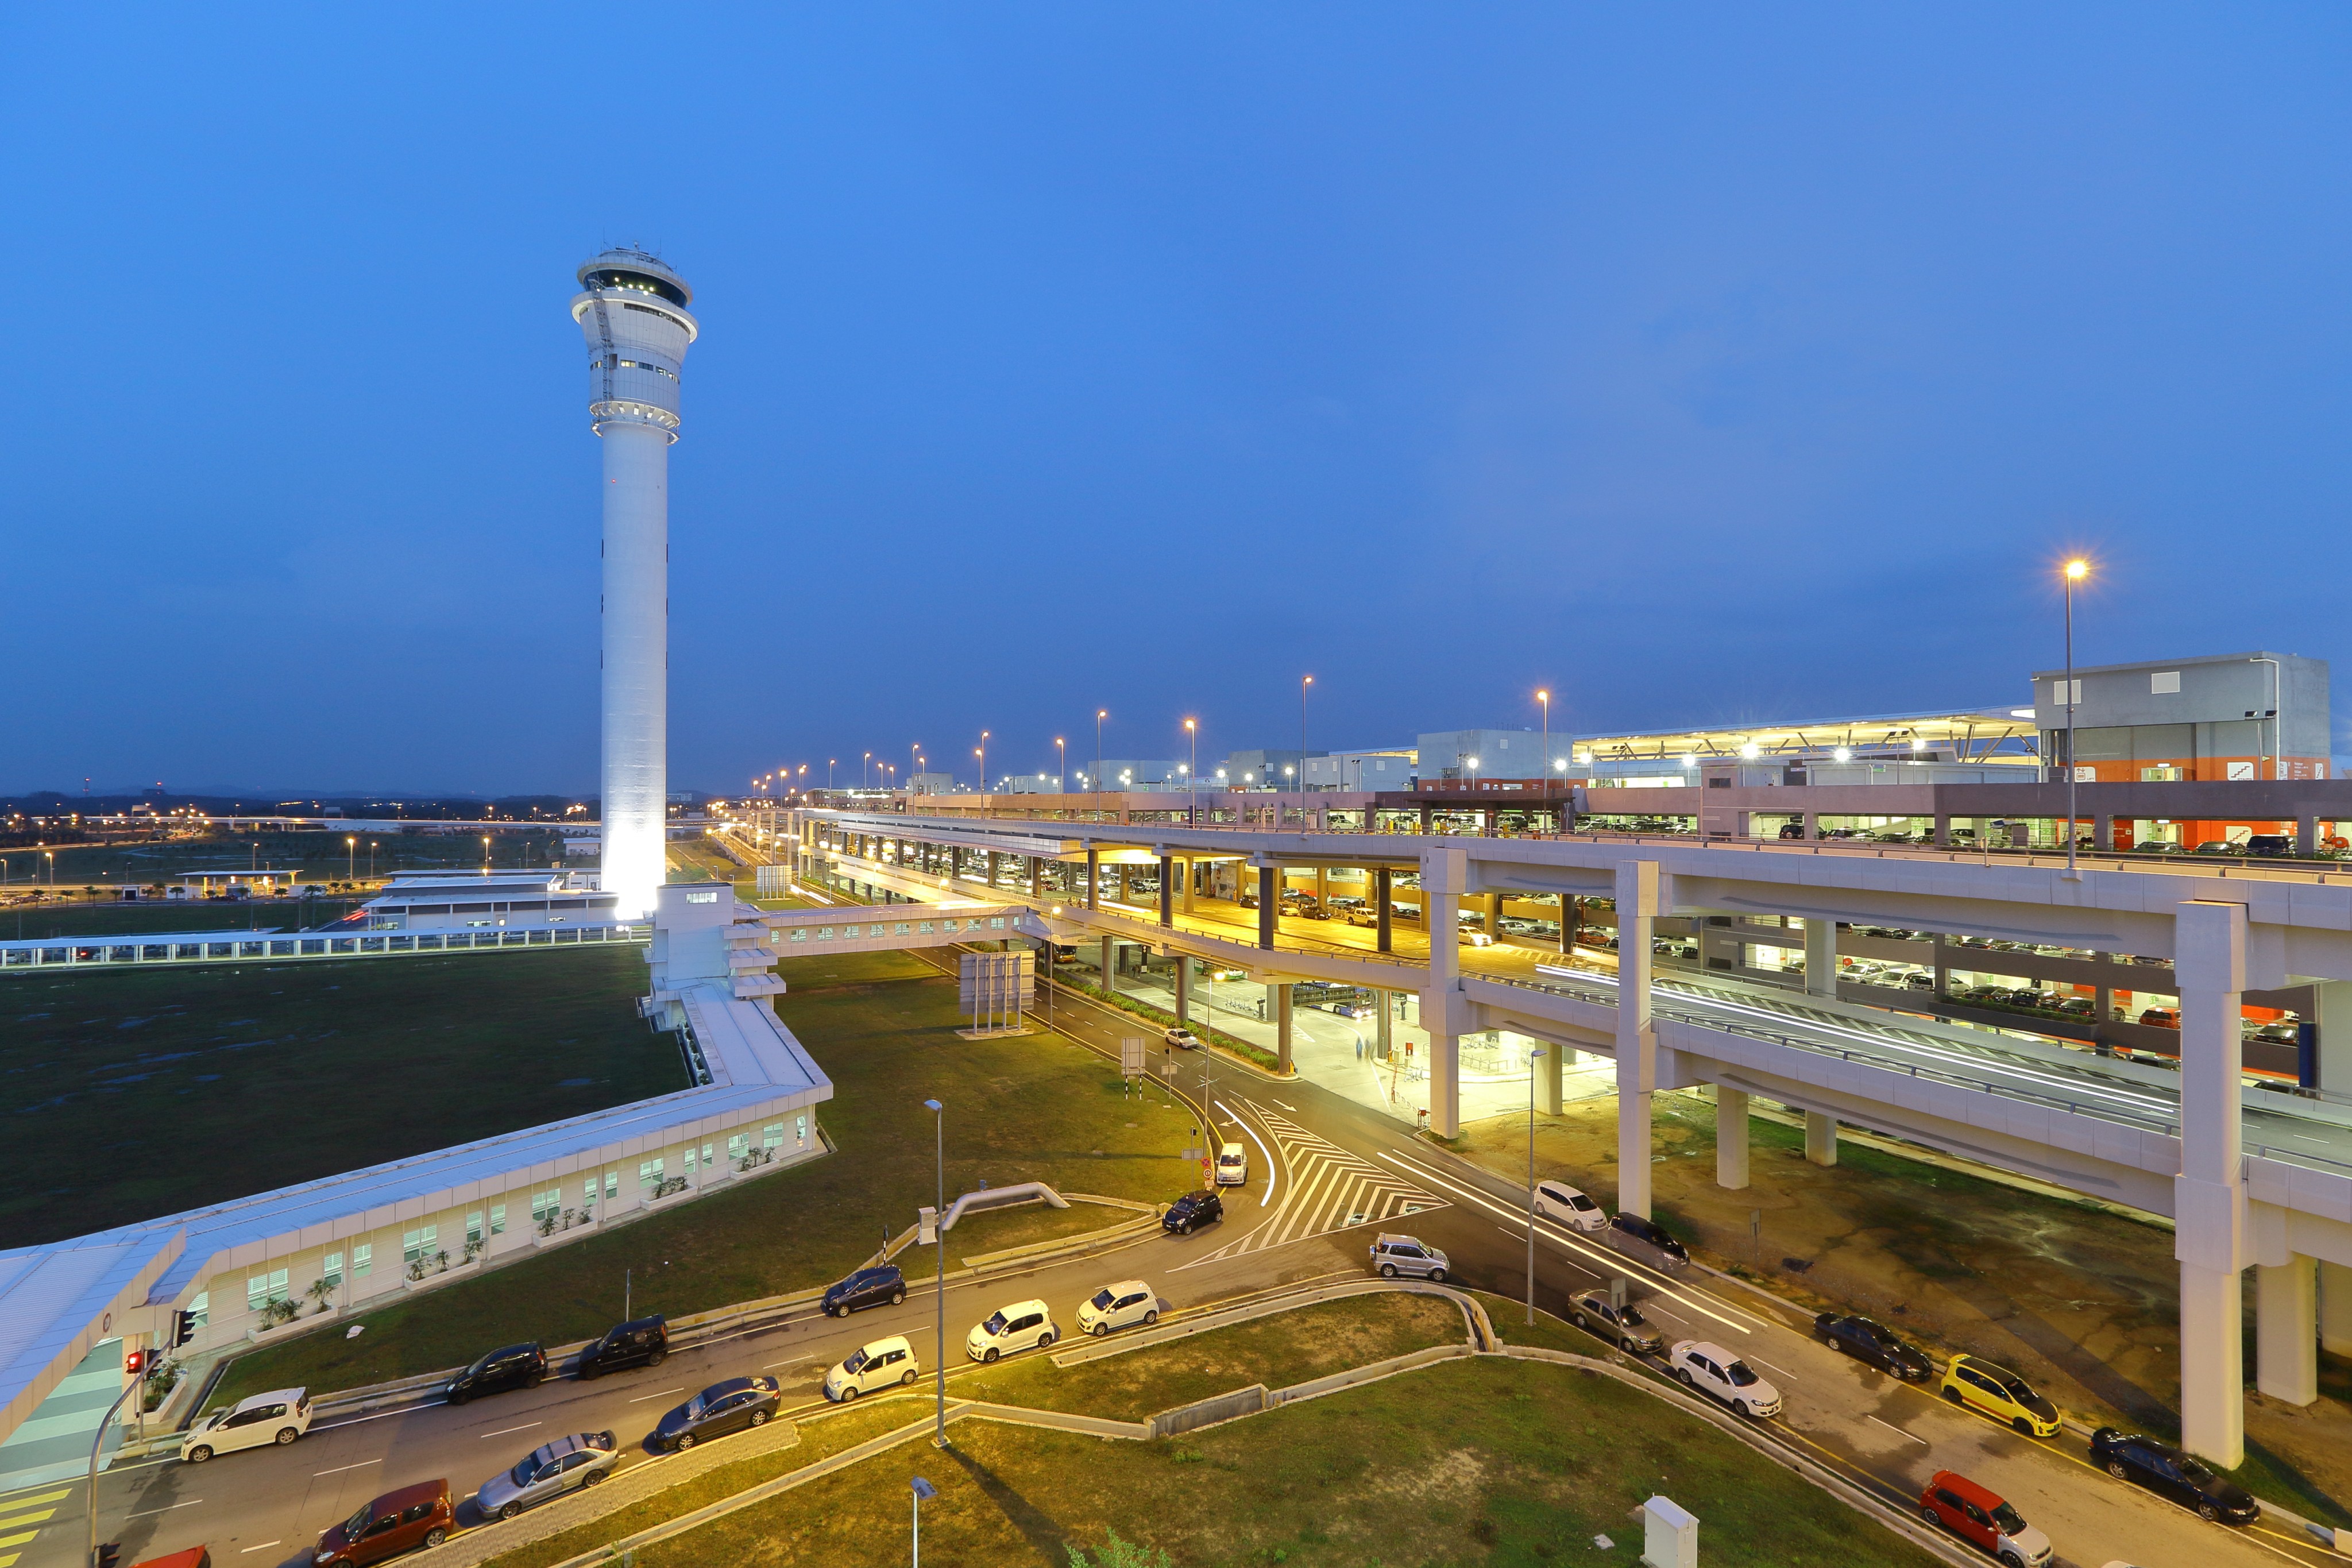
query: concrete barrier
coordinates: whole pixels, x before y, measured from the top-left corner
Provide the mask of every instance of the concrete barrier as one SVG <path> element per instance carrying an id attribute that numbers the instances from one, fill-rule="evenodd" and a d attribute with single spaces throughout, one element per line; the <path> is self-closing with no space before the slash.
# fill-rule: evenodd
<path id="1" fill-rule="evenodd" d="M 1150 1437 L 1163 1437 L 1194 1430 L 1266 1410 L 1273 1398 L 1264 1384 L 1254 1384 L 1153 1415 L 1147 1425 Z"/>

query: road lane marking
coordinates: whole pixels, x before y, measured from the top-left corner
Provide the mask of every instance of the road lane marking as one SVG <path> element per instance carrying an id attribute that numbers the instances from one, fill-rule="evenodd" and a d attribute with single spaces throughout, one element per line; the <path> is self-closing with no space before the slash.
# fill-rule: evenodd
<path id="1" fill-rule="evenodd" d="M 1278 1175 L 1278 1169 L 1269 1149 L 1254 1129 L 1236 1116 L 1234 1120 L 1242 1125 L 1243 1129 L 1260 1148 L 1268 1168 L 1266 1189 L 1261 1199 L 1261 1208 L 1265 1207 L 1274 1194 Z M 1215 1102 L 1219 1109 L 1226 1110 L 1229 1117 L 1235 1115 L 1219 1100 Z"/>
<path id="2" fill-rule="evenodd" d="M 543 1425 L 540 1420 L 534 1422 L 478 1435 L 484 1439 L 530 1429 Z"/>
<path id="3" fill-rule="evenodd" d="M 1927 1440 L 1874 1415 L 1865 1415 L 1866 1419 L 1915 1442 L 1932 1447 Z"/>
<path id="4" fill-rule="evenodd" d="M 643 1395 L 633 1397 L 628 1403 L 637 1403 L 666 1396 L 686 1391 L 683 1386 L 667 1390 L 659 1391 Z"/>
<path id="5" fill-rule="evenodd" d="M 1296 1108 L 1276 1099 L 1270 1101 L 1286 1111 L 1296 1115 Z"/>
<path id="6" fill-rule="evenodd" d="M 814 1352 L 807 1354 L 765 1364 L 761 1370 L 764 1371 L 796 1364 L 814 1358 Z"/>
<path id="7" fill-rule="evenodd" d="M 1794 1379 L 1796 1375 L 1759 1356 L 1750 1352 L 1750 1358 L 1788 1378 Z"/>
<path id="8" fill-rule="evenodd" d="M 314 1473 L 314 1478 L 320 1478 L 382 1463 L 382 1459 L 378 1458 Z"/>
<path id="9" fill-rule="evenodd" d="M 0 1530 L 7 1530 L 25 1525 L 37 1524 L 51 1519 L 57 1511 L 54 1508 L 48 1508 L 0 1519 Z"/>
<path id="10" fill-rule="evenodd" d="M 0 1508 L 32 1507 L 62 1500 L 70 1495 L 73 1489 L 66 1488 L 43 1492 L 37 1495 L 14 1498 L 0 1504 Z"/>
<path id="11" fill-rule="evenodd" d="M 125 1517 L 131 1518 L 148 1517 L 177 1509 L 202 1503 L 205 1500 L 194 1499 L 172 1504 L 161 1509 L 131 1513 Z"/>
<path id="12" fill-rule="evenodd" d="M 247 1553 L 281 1545 L 283 1541 L 274 1540 L 241 1549 L 241 1553 Z"/>

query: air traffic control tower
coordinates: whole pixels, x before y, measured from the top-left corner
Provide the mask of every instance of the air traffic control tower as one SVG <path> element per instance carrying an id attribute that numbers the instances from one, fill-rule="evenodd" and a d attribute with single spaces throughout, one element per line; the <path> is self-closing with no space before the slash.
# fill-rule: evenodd
<path id="1" fill-rule="evenodd" d="M 592 426 L 603 440 L 602 633 L 602 889 L 619 894 L 618 916 L 634 919 L 647 913 L 665 878 L 667 563 L 667 449 L 678 432 L 680 374 L 686 352 L 698 334 L 687 283 L 656 258 L 632 248 L 615 248 L 602 253 L 577 269 L 583 291 L 571 303 L 590 353 Z"/>

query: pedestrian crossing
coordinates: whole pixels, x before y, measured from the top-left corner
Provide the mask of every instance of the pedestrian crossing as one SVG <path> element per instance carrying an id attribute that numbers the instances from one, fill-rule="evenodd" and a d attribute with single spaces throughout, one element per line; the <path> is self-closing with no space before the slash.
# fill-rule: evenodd
<path id="1" fill-rule="evenodd" d="M 1249 1100 L 1239 1100 L 1252 1117 L 1274 1140 L 1281 1153 L 1283 1187 L 1271 1214 L 1244 1235 L 1183 1267 L 1194 1267 L 1355 1226 L 1389 1223 L 1405 1215 L 1447 1206 L 1445 1200 L 1307 1131 L 1276 1110 Z M 1228 1226 L 1242 1215 L 1229 1209 Z"/>
<path id="2" fill-rule="evenodd" d="M 51 1520 L 57 1511 L 54 1506 L 41 1507 L 37 1505 L 53 1505 L 69 1495 L 70 1489 L 59 1489 L 0 1503 L 0 1568 L 11 1568 L 23 1554 L 17 1549 L 33 1541 L 39 1532 L 38 1527 Z"/>

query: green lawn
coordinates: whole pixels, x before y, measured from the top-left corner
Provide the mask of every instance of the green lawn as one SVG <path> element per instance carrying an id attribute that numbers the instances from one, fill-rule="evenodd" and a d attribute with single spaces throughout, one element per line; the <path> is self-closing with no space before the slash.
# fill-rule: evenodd
<path id="1" fill-rule="evenodd" d="M 12 883 L 30 882 L 36 866 L 43 881 L 48 880 L 51 863 L 43 856 L 54 853 L 54 879 L 58 889 L 165 881 L 195 870 L 243 869 L 253 866 L 301 871 L 303 881 L 342 881 L 347 875 L 368 876 L 371 843 L 375 846 L 374 868 L 377 876 L 454 867 L 478 868 L 484 852 L 478 834 L 356 833 L 320 830 L 291 833 L 255 833 L 56 847 L 48 851 L 27 847 L 2 850 Z M 495 868 L 545 867 L 561 852 L 562 836 L 551 828 L 494 830 L 490 856 Z M 358 837 L 354 855 L 344 840 Z"/>
<path id="2" fill-rule="evenodd" d="M 30 1181 L 0 1195 L 0 1247 L 81 1235 L 685 1088 L 676 1045 L 635 1018 L 631 1004 L 646 982 L 635 946 L 588 950 L 25 975 L 0 979 L 0 1074 L 8 1083 L 6 1128 Z M 370 1085 L 398 1084 L 399 1114 L 369 1112 Z M 267 1151 L 264 1158 L 227 1158 L 234 1150 Z"/>
<path id="3" fill-rule="evenodd" d="M 1668 1495 L 1700 1519 L 1701 1561 L 1713 1568 L 1927 1568 L 1937 1560 L 1710 1426 L 1612 1379 L 1547 1364 L 1485 1358 L 1453 1362 L 1192 1434 L 1147 1444 L 963 1422 L 945 1453 L 917 1441 L 635 1553 L 635 1568 L 776 1568 L 803 1564 L 859 1568 L 904 1563 L 909 1479 L 920 1474 L 939 1489 L 922 1518 L 926 1547 L 940 1563 L 1063 1564 L 1069 1545 L 1098 1551 L 1109 1532 L 1163 1550 L 1180 1568 L 1286 1563 L 1337 1568 L 1451 1564 L 1524 1568 L 1569 1561 L 1629 1568 L 1642 1553 L 1642 1526 L 1627 1515 L 1650 1495 Z"/>
<path id="4" fill-rule="evenodd" d="M 817 1286 L 847 1273 L 934 1199 L 934 1120 L 920 1102 L 933 1096 L 945 1102 L 947 1194 L 1041 1178 L 1064 1190 L 1163 1202 L 1193 1185 L 1193 1168 L 1178 1158 L 1195 1124 L 1163 1102 L 1127 1099 L 1115 1064 L 1048 1033 L 976 1043 L 959 1039 L 955 983 L 906 955 L 868 954 L 790 960 L 779 967 L 792 987 L 778 1011 L 835 1082 L 835 1097 L 820 1113 L 840 1152 L 370 1314 L 371 1331 L 353 1341 L 334 1333 L 297 1340 L 239 1359 L 219 1395 L 299 1383 L 324 1392 L 463 1363 L 490 1339 L 567 1342 L 604 1331 L 618 1315 L 623 1269 L 634 1269 L 636 1309 L 679 1315 Z M 949 1262 L 1093 1218 L 1089 1228 L 1126 1219 L 1125 1212 L 1080 1205 L 1071 1211 L 1024 1210 L 968 1221 L 948 1236 Z M 910 1248 L 898 1258 L 912 1277 L 937 1268 L 929 1248 Z"/>
<path id="5" fill-rule="evenodd" d="M 0 941 L 211 931 L 314 928 L 335 921 L 359 905 L 359 899 L 323 898 L 300 900 L 140 900 L 127 903 L 107 900 L 64 900 L 0 908 Z M 20 977 L 5 973 L 0 983 Z"/>

